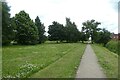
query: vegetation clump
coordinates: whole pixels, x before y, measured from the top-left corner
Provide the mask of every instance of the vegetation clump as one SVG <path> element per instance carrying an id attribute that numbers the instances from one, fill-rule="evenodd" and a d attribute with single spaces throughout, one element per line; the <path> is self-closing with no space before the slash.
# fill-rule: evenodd
<path id="1" fill-rule="evenodd" d="M 111 51 L 117 54 L 120 52 L 119 47 L 120 49 L 120 41 L 113 40 L 109 41 L 106 45 L 106 49 L 107 48 Z"/>
<path id="2" fill-rule="evenodd" d="M 10 75 L 8 75 L 2 78 L 25 78 L 29 76 L 33 73 L 37 71 L 39 68 L 36 66 L 27 62 L 25 64 L 20 67 L 18 73 L 14 73 L 16 74 L 14 76 Z"/>

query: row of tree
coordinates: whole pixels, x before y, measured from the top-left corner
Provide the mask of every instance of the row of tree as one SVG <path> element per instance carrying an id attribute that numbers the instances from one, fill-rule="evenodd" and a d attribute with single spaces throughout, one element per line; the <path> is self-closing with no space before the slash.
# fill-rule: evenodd
<path id="1" fill-rule="evenodd" d="M 42 24 L 38 16 L 36 17 L 35 22 L 30 18 L 29 14 L 24 11 L 21 11 L 17 14 L 14 17 L 10 18 L 10 12 L 9 14 L 10 9 L 7 5 L 7 3 L 6 2 L 2 2 L 2 44 L 4 45 L 9 44 L 12 42 L 10 41 L 17 42 L 17 44 L 25 44 L 25 45 L 29 44 L 33 44 L 42 43 L 46 40 L 46 36 L 44 35 L 45 31 L 45 27 L 43 23 Z M 94 20 L 88 20 L 85 22 L 83 22 L 83 26 L 81 31 L 78 30 L 76 25 L 75 22 L 71 22 L 70 18 L 66 18 L 66 23 L 64 27 L 64 25 L 59 23 L 55 21 L 53 21 L 52 25 L 49 25 L 48 28 L 48 32 L 49 34 L 47 38 L 52 41 L 63 42 L 76 42 L 81 41 L 83 42 L 89 40 L 90 37 L 93 44 L 93 42 L 99 43 L 103 43 L 104 45 L 110 40 L 110 36 L 111 34 L 108 30 L 99 28 L 98 27 L 101 23 Z"/>
<path id="2" fill-rule="evenodd" d="M 9 14 L 10 9 L 7 5 L 7 3 L 6 2 L 2 2 L 2 44 L 5 45 L 11 43 L 11 41 L 16 42 L 18 43 L 16 44 L 23 44 L 27 45 L 28 44 L 32 44 L 43 43 L 45 41 L 45 37 L 44 32 L 45 32 L 45 28 L 44 24 L 40 22 L 40 20 L 38 16 L 36 18 L 34 23 L 33 21 L 30 17 L 29 14 L 24 11 L 21 11 L 13 17 L 11 19 L 10 16 L 10 12 Z"/>
<path id="3" fill-rule="evenodd" d="M 54 40 L 58 42 L 58 41 L 62 42 L 63 41 L 71 42 L 75 42 L 79 41 L 79 36 L 80 38 L 79 34 L 80 36 L 79 29 L 78 31 L 77 27 L 74 22 L 72 23 L 69 18 L 66 18 L 66 25 L 64 26 L 61 24 L 55 21 L 54 20 L 53 24 L 48 26 L 49 28 L 49 32 L 48 30 L 49 35 L 49 37 L 48 35 L 49 40 Z"/>
<path id="4" fill-rule="evenodd" d="M 49 32 L 48 30 L 49 36 L 49 40 L 55 41 L 59 42 L 57 41 L 63 42 L 61 41 L 74 42 L 82 41 L 82 42 L 90 40 L 89 38 L 91 38 L 91 42 L 93 43 L 93 42 L 97 43 L 101 43 L 105 45 L 111 38 L 110 36 L 111 34 L 108 30 L 104 29 L 98 28 L 98 25 L 102 24 L 99 22 L 94 21 L 96 20 L 87 20 L 87 21 L 82 23 L 83 25 L 82 30 L 80 31 L 78 30 L 76 25 L 74 21 L 73 24 L 70 20 L 70 18 L 66 18 L 66 24 L 64 27 L 63 25 L 59 23 L 54 21 L 52 25 L 49 26 Z"/>
<path id="5" fill-rule="evenodd" d="M 85 36 L 84 33 L 85 35 L 86 33 L 86 38 L 83 38 L 83 40 L 87 39 L 91 37 L 92 44 L 93 42 L 97 43 L 101 43 L 104 44 L 104 47 L 111 38 L 111 33 L 107 30 L 104 28 L 103 29 L 99 28 L 98 29 L 98 25 L 102 24 L 99 22 L 95 22 L 95 20 L 88 20 L 85 22 L 83 22 L 83 26 L 82 29 L 83 36 Z"/>

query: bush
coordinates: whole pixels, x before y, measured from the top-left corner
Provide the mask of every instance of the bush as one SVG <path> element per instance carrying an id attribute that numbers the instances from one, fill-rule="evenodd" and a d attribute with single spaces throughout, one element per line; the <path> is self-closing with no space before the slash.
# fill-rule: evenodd
<path id="1" fill-rule="evenodd" d="M 117 54 L 118 54 L 119 50 L 118 52 L 120 45 L 120 41 L 112 40 L 110 41 L 106 44 L 106 47 L 111 51 Z"/>

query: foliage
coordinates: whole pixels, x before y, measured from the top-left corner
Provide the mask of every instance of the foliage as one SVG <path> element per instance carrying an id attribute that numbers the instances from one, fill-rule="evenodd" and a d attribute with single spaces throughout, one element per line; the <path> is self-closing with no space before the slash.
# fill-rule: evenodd
<path id="1" fill-rule="evenodd" d="M 79 41 L 79 36 L 80 38 L 79 34 L 80 34 L 78 29 L 77 28 L 77 27 L 74 21 L 73 24 L 70 20 L 70 18 L 66 18 L 65 32 L 65 37 L 66 35 L 65 40 L 68 42 L 75 42 Z"/>
<path id="2" fill-rule="evenodd" d="M 106 48 L 107 48 L 111 51 L 117 54 L 119 53 L 120 49 L 119 50 L 120 45 L 120 41 L 112 40 L 110 41 L 106 44 Z"/>
<path id="3" fill-rule="evenodd" d="M 10 24 L 10 15 L 9 10 L 10 12 L 10 6 L 9 8 L 6 2 L 2 2 L 2 44 L 5 45 L 9 44 L 12 40 L 13 38 L 13 33 L 14 35 L 12 26 L 8 25 Z"/>
<path id="4" fill-rule="evenodd" d="M 23 45 L 30 44 L 34 44 L 38 43 L 38 38 L 39 40 L 38 34 L 38 30 L 33 21 L 30 19 L 29 14 L 28 14 L 24 11 L 20 11 L 17 15 L 16 13 L 14 20 L 15 18 L 14 22 L 15 20 L 16 28 L 16 40 L 18 44 L 25 44 Z"/>
<path id="5" fill-rule="evenodd" d="M 3 25 L 2 37 L 3 41 L 2 44 L 9 44 L 11 41 L 16 42 L 19 44 L 27 45 L 29 44 L 33 44 L 42 43 L 48 38 L 44 35 L 45 31 L 45 27 L 43 23 L 42 24 L 38 16 L 36 18 L 34 23 L 29 16 L 29 14 L 24 11 L 20 11 L 19 13 L 15 15 L 15 17 L 10 18 L 10 13 L 9 15 L 10 8 L 8 7 L 6 2 L 3 2 L 3 17 L 2 15 L 3 19 L 2 21 Z M 83 25 L 81 32 L 78 30 L 76 25 L 75 22 L 71 22 L 70 18 L 66 18 L 66 25 L 64 26 L 61 24 L 55 21 L 53 21 L 52 25 L 48 25 L 49 29 L 48 34 L 49 32 L 48 39 L 52 41 L 58 41 L 62 42 L 64 41 L 68 42 L 87 41 L 91 36 L 92 42 L 92 43 L 94 42 L 99 43 L 103 43 L 105 47 L 106 43 L 110 40 L 110 32 L 104 29 L 100 32 L 98 32 L 102 29 L 97 27 L 102 23 L 99 22 L 95 22 L 95 20 L 87 20 L 87 21 L 82 23 Z"/>
<path id="6" fill-rule="evenodd" d="M 80 34 L 79 30 L 78 30 L 76 25 L 75 22 L 72 23 L 69 18 L 66 18 L 66 23 L 65 28 L 62 24 L 58 24 L 60 23 L 54 21 L 53 24 L 49 26 L 49 32 L 48 30 L 49 36 L 49 40 L 53 40 L 58 42 L 59 41 L 63 42 L 62 41 L 72 42 L 76 42 L 80 40 Z"/>
<path id="7" fill-rule="evenodd" d="M 13 32 L 13 36 L 12 34 L 13 38 L 13 41 L 15 41 L 16 37 L 17 29 L 16 31 L 17 27 L 17 26 L 15 22 L 15 17 L 11 17 L 13 18 L 10 18 L 10 23 L 9 24 L 11 28 L 12 26 Z"/>
<path id="8" fill-rule="evenodd" d="M 65 30 L 63 25 L 59 23 L 54 21 L 52 25 L 49 25 L 49 32 L 48 30 L 49 36 L 49 40 L 54 41 L 63 41 L 64 39 L 64 30 Z"/>
<path id="9" fill-rule="evenodd" d="M 23 45 L 29 44 L 33 44 L 42 43 L 48 38 L 44 35 L 45 31 L 45 27 L 43 23 L 42 24 L 38 16 L 36 18 L 34 23 L 29 16 L 29 14 L 24 11 L 25 10 L 19 12 L 19 13 L 15 15 L 15 17 L 10 18 L 10 12 L 9 14 L 10 8 L 8 7 L 6 2 L 1 2 L 3 3 L 1 7 L 0 5 L 0 11 L 2 8 L 2 27 L 3 25 L 2 32 L 2 43 L 3 45 L 8 44 L 12 41 L 13 42 L 17 42 L 19 44 L 25 44 Z M 103 28 L 101 32 L 100 30 L 102 29 L 97 26 L 101 24 L 100 22 L 96 22 L 94 19 L 90 20 L 86 20 L 88 21 L 82 23 L 83 25 L 81 32 L 77 29 L 77 24 L 76 26 L 75 22 L 71 22 L 70 18 L 66 18 L 66 25 L 64 26 L 61 24 L 55 21 L 53 21 L 52 25 L 48 25 L 49 29 L 48 34 L 49 32 L 48 39 L 52 41 L 57 41 L 64 42 L 62 41 L 70 42 L 85 41 L 89 40 L 90 37 L 92 41 L 92 42 L 101 43 L 105 46 L 110 39 L 110 32 L 104 29 Z"/>
<path id="10" fill-rule="evenodd" d="M 102 24 L 99 22 L 95 22 L 95 20 L 91 19 L 93 20 L 86 20 L 88 21 L 81 23 L 83 24 L 82 31 L 84 31 L 86 34 L 88 39 L 90 36 L 91 38 L 92 44 L 94 40 L 95 41 L 97 33 L 98 30 L 99 32 L 100 28 L 98 28 L 98 25 Z"/>
<path id="11" fill-rule="evenodd" d="M 45 28 L 44 24 L 41 23 L 39 17 L 37 16 L 35 20 L 35 25 L 37 26 L 38 30 L 39 39 L 39 43 L 43 43 L 45 41 L 45 37 L 44 32 L 45 34 Z"/>
<path id="12" fill-rule="evenodd" d="M 0 46 L 1 48 L 2 44 L 2 2 L 0 0 L 0 44 L 1 42 Z"/>
<path id="13" fill-rule="evenodd" d="M 111 34 L 108 30 L 104 29 L 101 30 L 103 31 L 98 32 L 97 38 L 95 42 L 98 43 L 100 43 L 104 45 L 104 46 L 110 41 L 111 37 L 110 38 Z"/>
<path id="14" fill-rule="evenodd" d="M 86 31 L 85 33 L 83 28 L 85 27 L 82 27 L 82 29 L 80 33 L 80 42 L 81 40 L 83 44 L 85 40 L 86 41 L 87 41 L 89 37 L 89 34 L 86 34 Z"/>

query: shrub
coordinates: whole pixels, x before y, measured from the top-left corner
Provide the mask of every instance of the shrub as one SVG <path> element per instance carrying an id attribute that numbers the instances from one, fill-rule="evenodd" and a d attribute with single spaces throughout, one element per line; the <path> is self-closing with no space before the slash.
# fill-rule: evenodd
<path id="1" fill-rule="evenodd" d="M 110 41 L 106 44 L 106 47 L 111 51 L 117 54 L 118 54 L 119 50 L 118 52 L 120 45 L 120 41 L 112 40 Z"/>

